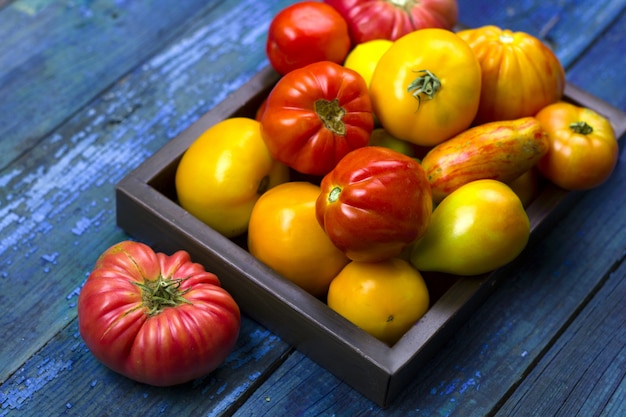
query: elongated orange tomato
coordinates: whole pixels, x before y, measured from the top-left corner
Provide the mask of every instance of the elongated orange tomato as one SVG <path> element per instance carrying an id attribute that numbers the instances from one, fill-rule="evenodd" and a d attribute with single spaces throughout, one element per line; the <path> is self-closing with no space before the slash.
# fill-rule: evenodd
<path id="1" fill-rule="evenodd" d="M 453 191 L 466 183 L 481 179 L 494 179 L 504 182 L 512 181 L 526 172 L 538 162 L 548 151 L 548 138 L 539 121 L 532 116 L 511 121 L 493 122 L 471 128 L 435 147 L 423 158 L 422 163 L 431 187 L 434 202 L 438 202 Z"/>
<path id="2" fill-rule="evenodd" d="M 492 25 L 464 30 L 457 33 L 460 38 L 467 42 L 474 52 L 481 66 L 482 81 L 480 103 L 474 124 L 480 124 L 493 121 L 515 119 L 528 116 L 534 116 L 541 108 L 562 99 L 566 79 L 564 69 L 558 58 L 549 47 L 539 39 L 525 32 L 515 32 Z"/>

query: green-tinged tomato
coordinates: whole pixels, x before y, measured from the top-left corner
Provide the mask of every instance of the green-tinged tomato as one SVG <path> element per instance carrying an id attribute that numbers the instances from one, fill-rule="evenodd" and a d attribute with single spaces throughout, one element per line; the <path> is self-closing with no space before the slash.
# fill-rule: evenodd
<path id="1" fill-rule="evenodd" d="M 498 268 L 508 263 L 518 256 L 527 244 L 530 233 L 530 224 L 529 219 L 519 198 L 511 188 L 497 180 L 486 179 L 474 181 L 460 187 L 447 196 L 433 211 L 430 224 L 424 236 L 414 244 L 411 253 L 411 262 L 419 271 L 434 271 L 466 276 L 482 274 Z"/>

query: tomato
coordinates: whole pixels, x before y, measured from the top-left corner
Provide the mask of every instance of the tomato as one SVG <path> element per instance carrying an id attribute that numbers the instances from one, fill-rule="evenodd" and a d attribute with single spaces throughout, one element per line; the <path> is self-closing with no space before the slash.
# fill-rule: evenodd
<path id="1" fill-rule="evenodd" d="M 381 128 L 375 128 L 370 136 L 369 146 L 380 146 L 389 148 L 408 156 L 415 157 L 416 151 L 415 147 L 410 143 L 399 139 L 389 134 L 385 129 Z"/>
<path id="2" fill-rule="evenodd" d="M 379 39 L 362 43 L 355 46 L 348 55 L 344 63 L 344 67 L 352 69 L 359 73 L 364 79 L 369 88 L 372 75 L 377 64 L 380 58 L 389 48 L 393 42 L 389 40 Z"/>
<path id="3" fill-rule="evenodd" d="M 398 256 L 406 246 L 422 235 L 427 229 L 432 209 L 432 196 L 426 173 L 415 159 L 385 147 L 369 146 L 354 151 L 345 156 L 330 173 L 323 178 L 321 184 L 321 192 L 316 203 L 316 216 L 331 241 L 351 259 L 361 261 L 378 261 Z"/>
<path id="4" fill-rule="evenodd" d="M 306 182 L 288 182 L 271 189 L 258 200 L 252 212 L 248 236 L 248 250 L 256 258 L 283 276 L 314 296 L 319 297 L 325 296 L 331 281 L 349 260 L 345 256 L 340 250 L 335 247 L 318 223 L 315 216 L 315 202 L 321 190 L 317 185 Z"/>
<path id="5" fill-rule="evenodd" d="M 422 317 L 428 309 L 430 300 L 428 289 L 420 273 L 407 262 L 397 257 L 381 262 L 371 263 L 354 261 L 345 266 L 331 283 L 328 293 L 327 303 L 330 308 L 373 336 L 386 343 L 392 345 Z"/>
<path id="6" fill-rule="evenodd" d="M 270 64 L 279 74 L 283 75 L 293 70 L 318 61 L 330 61 L 341 65 L 351 48 L 351 42 L 346 21 L 334 8 L 324 3 L 309 1 L 302 1 L 282 9 L 272 20 L 269 27 L 266 45 L 266 51 Z"/>
<path id="7" fill-rule="evenodd" d="M 449 273 L 459 275 L 477 275 L 491 271 L 508 263 L 518 256 L 527 244 L 530 234 L 530 222 L 520 199 L 511 188 L 498 180 L 484 179 L 471 182 L 462 186 L 451 193 L 434 209 L 429 227 L 423 237 L 414 243 L 410 256 L 410 260 L 414 267 L 421 271 L 432 271 Z"/>
<path id="8" fill-rule="evenodd" d="M 588 108 L 579 106 L 566 102 L 560 102 L 545 107 L 537 113 L 536 117 L 548 134 L 549 142 L 549 149 L 547 153 L 538 163 L 538 169 L 542 175 L 558 186 L 568 190 L 583 190 L 595 187 L 606 181 L 612 173 L 617 163 L 619 150 L 615 134 L 610 122 L 607 118 Z"/>
<path id="9" fill-rule="evenodd" d="M 324 175 L 330 171 L 342 157 L 350 151 L 367 145 L 374 125 L 371 103 L 367 86 L 362 76 L 352 70 L 331 62 L 323 61 L 292 71 L 280 79 L 270 92 L 261 120 L 261 132 L 272 157 L 301 173 L 315 175 Z"/>
<path id="10" fill-rule="evenodd" d="M 197 138 L 184 154 L 177 168 L 175 179 L 175 185 L 180 205 L 190 213 L 226 237 L 233 237 L 243 234 L 247 227 L 252 208 L 259 196 L 268 189 L 289 179 L 289 169 L 272 158 L 260 134 L 260 123 L 252 119 L 238 117 L 226 119 L 214 125 Z"/>
<path id="11" fill-rule="evenodd" d="M 482 81 L 480 105 L 476 116 L 475 125 L 493 121 L 510 120 L 535 115 L 542 107 L 562 99 L 565 83 L 564 68 L 554 53 L 539 39 L 527 33 L 514 32 L 491 25 L 459 31 L 457 35 L 468 43 L 475 53 L 481 66 L 482 74 Z"/>
<path id="12" fill-rule="evenodd" d="M 183 383 L 210 373 L 224 361 L 235 346 L 240 327 L 240 310 L 230 294 L 221 287 L 218 277 L 207 271 L 199 264 L 191 262 L 188 252 L 179 251 L 170 256 L 155 252 L 148 246 L 139 242 L 125 241 L 111 246 L 99 257 L 78 298 L 78 318 L 80 334 L 93 355 L 110 369 L 136 381 L 157 386 L 168 386 Z"/>
<path id="13" fill-rule="evenodd" d="M 536 167 L 533 167 L 515 179 L 507 182 L 506 183 L 518 196 L 524 207 L 527 208 L 535 199 L 539 194 L 540 189 L 539 176 Z"/>
<path id="14" fill-rule="evenodd" d="M 375 39 L 381 39 L 396 40 L 404 35 L 419 29 L 432 28 L 452 29 L 457 22 L 458 16 L 458 2 L 453 0 L 324 0 L 324 2 L 336 8 L 347 21 L 351 38 L 355 45 Z"/>
<path id="15" fill-rule="evenodd" d="M 470 47 L 454 33 L 443 29 L 428 28 L 410 33 L 397 40 L 380 59 L 372 76 L 370 91 L 374 112 L 383 127 L 393 136 L 421 146 L 434 146 L 465 130 L 472 123 L 479 105 L 481 82 L 481 71 L 480 66 Z"/>

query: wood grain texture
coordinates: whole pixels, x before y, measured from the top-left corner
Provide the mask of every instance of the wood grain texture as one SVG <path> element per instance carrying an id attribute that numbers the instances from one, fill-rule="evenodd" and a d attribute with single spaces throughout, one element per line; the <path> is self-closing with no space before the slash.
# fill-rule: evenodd
<path id="1" fill-rule="evenodd" d="M 111 0 L 62 2 L 51 0 L 17 0 L 0 10 L 0 70 L 0 137 L 1 169 L 41 140 L 67 119 L 127 73 L 135 68 L 178 36 L 195 18 L 199 18 L 217 8 L 220 1 L 183 0 L 175 2 L 168 0 L 140 0 L 128 2 L 116 2 Z"/>
<path id="2" fill-rule="evenodd" d="M 114 185 L 133 168 L 246 81 L 265 64 L 264 36 L 271 17 L 289 2 L 242 2 L 223 2 L 203 17 L 191 12 L 177 41 L 149 59 L 144 56 L 131 57 L 126 65 L 135 69 L 120 79 L 108 90 L 70 117 L 76 111 L 66 108 L 68 119 L 42 140 L 28 153 L 13 161 L 13 152 L 0 152 L 0 166 L 7 166 L 0 173 L 0 280 L 3 290 L 0 294 L 0 302 L 12 308 L 0 316 L 0 329 L 14 336 L 0 343 L 0 382 L 4 380 L 76 316 L 75 303 L 82 284 L 99 254 L 109 246 L 128 237 L 115 226 Z M 36 40 L 35 31 L 23 29 L 19 46 L 0 43 L 0 47 L 23 48 Z M 17 145 L 21 140 L 11 139 L 0 142 Z M 0 11 L 0 17 L 6 13 L 15 13 L 10 7 Z M 3 49 L 0 56 L 8 56 L 9 51 Z M 49 22 L 51 31 L 57 22 Z M 231 25 L 236 18 L 241 24 Z"/>
<path id="3" fill-rule="evenodd" d="M 295 1 L 113 1 L 0 0 L 0 215 L 0 330 L 0 416 L 81 415 L 378 415 L 382 416 L 433 415 L 483 416 L 495 413 L 523 415 L 532 408 L 543 413 L 624 415 L 624 410 L 623 291 L 626 218 L 624 197 L 626 156 L 623 149 L 617 171 L 607 184 L 584 194 L 545 237 L 522 254 L 521 264 L 422 371 L 388 410 L 382 410 L 251 320 L 245 319 L 239 344 L 222 369 L 208 377 L 174 389 L 158 389 L 136 384 L 107 370 L 88 353 L 77 332 L 75 299 L 97 256 L 110 245 L 128 237 L 115 227 L 113 187 L 118 180 L 244 83 L 266 63 L 263 48 L 265 31 L 273 13 Z M 624 59 L 626 29 L 625 0 L 512 1 L 460 0 L 461 20 L 474 25 L 494 23 L 537 34 L 550 42 L 568 67 L 568 80 L 619 107 L 626 110 Z"/>

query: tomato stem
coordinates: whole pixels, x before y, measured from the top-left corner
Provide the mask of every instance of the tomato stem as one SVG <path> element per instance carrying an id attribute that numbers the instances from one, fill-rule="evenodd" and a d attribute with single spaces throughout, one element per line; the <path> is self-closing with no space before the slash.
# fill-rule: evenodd
<path id="1" fill-rule="evenodd" d="M 334 100 L 330 101 L 323 99 L 316 100 L 314 104 L 315 111 L 327 129 L 336 134 L 345 135 L 346 131 L 345 125 L 343 122 L 343 118 L 346 112 L 344 108 L 340 106 L 337 97 Z"/>
<path id="2" fill-rule="evenodd" d="M 590 134 L 593 132 L 593 128 L 588 124 L 584 121 L 577 121 L 579 122 L 574 122 L 569 125 L 570 129 L 575 133 L 586 135 Z"/>
<path id="3" fill-rule="evenodd" d="M 329 203 L 333 203 L 337 201 L 342 191 L 341 187 L 337 186 L 336 186 L 332 188 L 328 195 L 328 201 Z"/>
<path id="4" fill-rule="evenodd" d="M 434 98 L 434 95 L 441 89 L 441 82 L 433 73 L 428 70 L 418 70 L 417 73 L 425 74 L 418 77 L 409 84 L 407 91 L 418 100 L 418 109 L 421 102 L 422 94 L 428 97 L 429 100 Z"/>
<path id="5" fill-rule="evenodd" d="M 144 283 L 136 282 L 133 283 L 142 289 L 142 298 L 143 304 L 147 309 L 147 315 L 152 316 L 159 314 L 167 307 L 175 307 L 184 303 L 193 304 L 183 296 L 192 289 L 190 287 L 181 292 L 180 287 L 184 279 L 173 279 L 169 277 L 164 277 L 160 274 L 157 280 L 150 280 L 144 279 Z"/>

